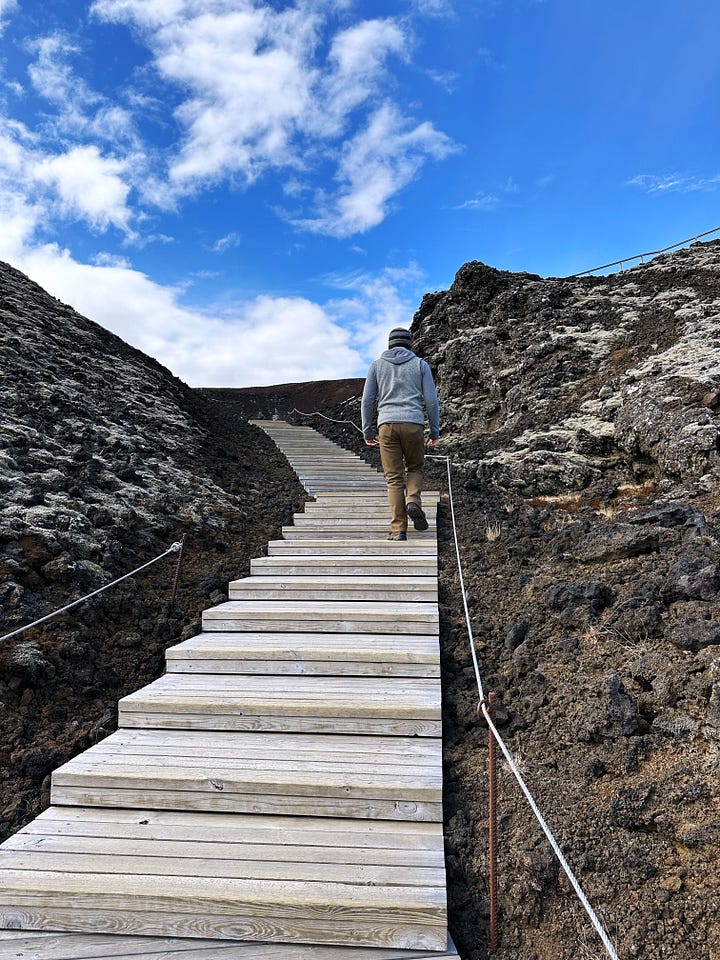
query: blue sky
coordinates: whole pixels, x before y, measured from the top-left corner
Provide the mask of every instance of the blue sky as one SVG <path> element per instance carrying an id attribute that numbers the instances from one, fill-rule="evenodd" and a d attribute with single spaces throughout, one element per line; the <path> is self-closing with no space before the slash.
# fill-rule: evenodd
<path id="1" fill-rule="evenodd" d="M 382 3 L 342 0 L 0 0 L 0 256 L 80 311 L 152 355 L 192 385 L 246 385 L 363 375 L 394 325 L 408 325 L 423 293 L 448 287 L 462 263 L 475 258 L 498 268 L 560 276 L 677 241 L 719 225 L 720 6 L 710 0 L 409 0 Z"/>

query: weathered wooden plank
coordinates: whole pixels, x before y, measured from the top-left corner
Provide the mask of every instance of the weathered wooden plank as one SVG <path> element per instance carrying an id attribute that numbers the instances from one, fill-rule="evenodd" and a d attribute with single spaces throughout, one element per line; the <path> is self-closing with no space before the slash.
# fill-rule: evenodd
<path id="1" fill-rule="evenodd" d="M 394 918 L 401 920 L 427 908 L 432 916 L 445 899 L 444 889 L 430 886 L 388 887 L 326 882 L 311 883 L 275 880 L 258 883 L 240 878 L 196 878 L 189 876 L 167 877 L 162 890 L 151 876 L 134 876 L 105 872 L 60 874 L 50 871 L 32 873 L 9 870 L 4 875 L 4 893 L 8 899 L 19 899 L 52 891 L 61 891 L 68 896 L 68 902 L 91 904 L 96 900 L 124 897 L 129 901 L 141 896 L 147 910 L 184 910 L 188 896 L 199 899 L 208 915 L 223 916 L 231 905 L 242 905 L 252 909 L 255 916 L 281 915 L 289 918 L 316 915 L 321 920 L 327 909 L 328 902 L 335 902 L 332 913 L 349 921 L 362 917 L 364 911 L 383 911 L 389 923 Z"/>
<path id="2" fill-rule="evenodd" d="M 55 831 L 75 836 L 106 836 L 116 836 L 129 839 L 149 837 L 165 840 L 175 838 L 181 841 L 205 840 L 209 837 L 220 836 L 232 844 L 247 842 L 309 846 L 352 846 L 431 850 L 443 845 L 441 824 L 415 821 L 375 821 L 313 817 L 271 816 L 259 814 L 194 813 L 165 810 L 51 806 L 22 829 L 24 833 L 51 833 Z"/>
<path id="3" fill-rule="evenodd" d="M 287 540 L 308 540 L 312 541 L 333 540 L 337 537 L 366 541 L 372 541 L 386 537 L 389 526 L 390 519 L 385 523 L 376 524 L 371 527 L 345 522 L 342 527 L 329 525 L 308 527 L 300 526 L 282 526 L 282 537 Z M 429 530 L 422 532 L 416 532 L 410 529 L 409 534 L 414 543 L 422 543 L 435 544 L 435 530 Z"/>
<path id="4" fill-rule="evenodd" d="M 420 620 L 430 616 L 438 620 L 438 604 L 407 601 L 376 601 L 364 602 L 323 600 L 319 601 L 295 601 L 289 600 L 283 606 L 284 612 L 302 615 L 308 615 L 313 619 L 320 619 L 325 615 L 333 616 L 339 613 L 358 616 L 359 618 L 370 619 L 374 616 L 392 614 L 410 619 Z M 233 613 L 240 614 L 250 612 L 257 616 L 261 616 L 265 613 L 273 617 L 277 614 L 277 605 L 268 601 L 255 600 L 226 601 L 205 611 L 209 620 L 216 616 L 225 618 Z"/>
<path id="5" fill-rule="evenodd" d="M 306 616 L 260 616 L 252 615 L 202 619 L 204 631 L 210 632 L 217 630 L 224 632 L 243 631 L 255 632 L 267 629 L 274 631 L 284 630 L 288 633 L 297 633 L 319 632 L 349 634 L 354 632 L 363 633 L 375 630 L 381 634 L 418 635 L 438 636 L 439 628 L 436 622 L 411 619 L 406 618 L 394 620 L 389 613 L 384 619 L 380 616 L 357 618 L 353 616 L 330 618 L 326 616 L 316 619 Z"/>
<path id="6" fill-rule="evenodd" d="M 315 557 L 306 555 L 299 557 L 272 556 L 256 558 L 251 561 L 251 574 L 271 572 L 284 576 L 307 575 L 381 576 L 385 578 L 408 577 L 416 576 L 425 577 L 429 574 L 436 574 L 437 562 L 435 557 L 404 557 L 401 563 L 396 556 L 376 556 L 372 557 L 350 556 Z"/>
<path id="7" fill-rule="evenodd" d="M 226 795 L 238 793 L 259 793 L 261 788 L 281 793 L 286 792 L 299 796 L 394 798 L 415 798 L 423 800 L 439 800 L 442 777 L 421 767 L 411 776 L 411 768 L 406 768 L 402 774 L 374 770 L 370 772 L 332 769 L 319 769 L 308 761 L 301 770 L 288 764 L 273 768 L 258 764 L 244 766 L 242 770 L 237 771 L 237 761 L 223 761 L 217 757 L 211 764 L 196 763 L 186 768 L 173 759 L 131 757 L 117 763 L 107 760 L 100 765 L 89 760 L 84 764 L 69 763 L 52 773 L 55 786 L 119 786 L 134 789 L 140 784 L 149 789 L 163 789 L 202 793 L 220 791 Z"/>
<path id="8" fill-rule="evenodd" d="M 44 844 L 42 848 L 20 850 L 4 846 L 0 850 L 0 870 L 33 871 L 41 870 L 73 874 L 107 873 L 108 855 L 112 856 L 113 871 L 135 876 L 176 877 L 308 882 L 343 883 L 352 872 L 353 884 L 360 886 L 381 884 L 385 886 L 442 886 L 445 881 L 444 867 L 438 868 L 419 866 L 368 865 L 340 863 L 279 861 L 269 862 L 259 859 L 230 861 L 184 855 L 171 857 L 158 850 L 148 855 L 131 854 L 121 851 L 84 853 L 77 851 L 56 850 L 51 844 Z"/>
<path id="9" fill-rule="evenodd" d="M 377 759 L 380 755 L 393 765 L 424 763 L 437 764 L 441 762 L 441 740 L 386 737 L 360 737 L 336 736 L 329 742 L 323 735 L 256 733 L 146 730 L 118 730 L 90 749 L 94 753 L 132 752 L 153 749 L 164 750 L 172 756 L 193 756 L 196 751 L 208 758 L 219 756 L 253 758 L 302 760 L 311 759 L 354 764 Z"/>
<path id="10" fill-rule="evenodd" d="M 216 830 L 212 839 L 197 841 L 165 839 L 133 839 L 125 837 L 83 836 L 53 833 L 46 830 L 42 835 L 22 831 L 5 842 L 0 850 L 0 856 L 10 851 L 23 851 L 28 854 L 79 854 L 112 857 L 116 855 L 135 857 L 193 860 L 243 862 L 242 871 L 248 869 L 247 864 L 257 861 L 268 864 L 359 865 L 366 866 L 401 867 L 410 872 L 417 868 L 444 868 L 442 842 L 438 843 L 435 849 L 359 848 L 346 844 L 342 846 L 302 846 L 298 844 L 262 844 L 254 842 L 233 842 L 223 838 Z M 417 880 L 410 878 L 407 885 L 414 885 Z M 105 873 L 109 861 L 104 859 Z M 427 885 L 439 885 L 433 881 Z"/>
<path id="11" fill-rule="evenodd" d="M 436 678 L 440 678 L 440 665 L 409 662 L 405 660 L 392 661 L 372 660 L 354 661 L 350 659 L 339 661 L 334 661 L 324 658 L 315 660 L 272 660 L 272 668 L 277 674 L 303 676 L 366 676 Z M 234 659 L 229 657 L 221 659 L 204 659 L 200 656 L 192 658 L 167 660 L 167 672 L 187 674 L 267 674 L 269 667 L 268 660 Z"/>
<path id="12" fill-rule="evenodd" d="M 206 659 L 199 656 L 191 658 L 167 660 L 167 673 L 197 674 L 201 673 L 228 674 L 267 674 L 270 669 L 275 673 L 285 676 L 366 677 L 440 677 L 440 664 L 414 663 L 406 660 L 388 661 L 380 659 L 372 660 L 331 660 L 327 659 L 311 660 L 272 660 L 272 668 L 267 660 L 250 660 L 243 658 L 224 657 L 220 659 Z"/>
<path id="13" fill-rule="evenodd" d="M 282 944 L 253 943 L 215 940 L 121 936 L 102 934 L 82 934 L 0 930 L 0 943 L 14 951 L 9 957 L 24 957 L 28 960 L 132 960 L 214 960 L 219 957 L 223 960 L 430 960 L 458 960 L 454 946 L 449 938 L 445 952 L 406 951 L 368 948 L 295 945 L 291 948 Z"/>
<path id="14" fill-rule="evenodd" d="M 366 557 L 383 556 L 392 556 L 401 564 L 406 557 L 425 557 L 437 560 L 437 543 L 433 540 L 414 539 L 411 532 L 407 541 L 389 541 L 381 539 L 350 539 L 346 538 L 330 540 L 315 539 L 311 540 L 278 540 L 268 542 L 268 554 L 272 556 L 285 555 L 306 556 L 362 556 Z"/>
<path id="15" fill-rule="evenodd" d="M 331 678 L 279 677 L 270 672 L 263 677 L 224 677 L 202 676 L 193 679 L 164 675 L 139 691 L 186 691 L 191 694 L 196 691 L 222 692 L 228 690 L 251 698 L 268 695 L 288 695 L 324 701 L 351 697 L 355 699 L 376 698 L 401 700 L 416 698 L 420 703 L 429 700 L 439 704 L 439 692 L 435 681 L 410 678 L 396 678 L 391 687 L 381 678 L 351 678 L 343 677 Z M 130 699 L 137 694 L 129 694 Z"/>
<path id="16" fill-rule="evenodd" d="M 396 634 L 319 634 L 275 632 L 270 631 L 255 633 L 231 631 L 227 632 L 213 631 L 208 633 L 201 633 L 167 649 L 166 655 L 169 659 L 202 656 L 212 649 L 218 658 L 225 656 L 256 658 L 260 655 L 269 661 L 294 658 L 319 659 L 330 657 L 336 660 L 369 658 L 433 663 L 439 658 L 439 643 L 436 637 L 423 634 L 406 634 L 401 637 Z"/>
<path id="17" fill-rule="evenodd" d="M 91 898 L 50 889 L 56 900 L 47 906 L 48 897 L 42 893 L 13 893 L 0 918 L 4 922 L 30 929 L 68 930 L 92 933 L 117 933 L 164 937 L 169 936 L 269 941 L 274 940 L 285 943 L 346 943 L 350 939 L 358 946 L 374 946 L 395 949 L 416 949 L 441 950 L 445 942 L 443 924 L 444 910 L 438 906 L 432 918 L 429 908 L 419 909 L 407 916 L 397 916 L 398 911 L 385 911 L 380 919 L 363 919 L 359 910 L 346 917 L 329 906 L 319 915 L 304 916 L 256 915 L 254 910 L 244 910 L 241 905 L 232 904 L 227 913 L 208 912 L 205 903 L 195 904 L 193 911 L 145 910 L 142 897 L 138 909 L 125 903 L 125 895 L 97 894 Z M 58 903 L 63 897 L 68 903 L 67 907 Z"/>
<path id="18" fill-rule="evenodd" d="M 305 574 L 291 577 L 274 574 L 254 573 L 252 576 L 231 582 L 228 589 L 229 599 L 300 600 L 363 600 L 367 601 L 390 600 L 425 602 L 437 602 L 437 580 L 432 577 L 415 577 L 401 576 L 390 579 L 378 576 L 316 575 Z"/>
<path id="19" fill-rule="evenodd" d="M 240 673 L 345 676 L 409 676 L 421 678 L 437 677 L 439 673 L 439 644 L 437 636 L 404 634 L 400 635 L 323 633 L 317 634 L 295 633 L 248 633 L 208 631 L 165 650 L 168 672 Z"/>
<path id="20" fill-rule="evenodd" d="M 383 528 L 387 526 L 389 516 L 359 516 L 355 513 L 338 517 L 331 517 L 325 513 L 318 515 L 296 513 L 293 517 L 293 525 L 297 527 L 324 528 L 336 530 L 341 532 L 346 529 L 364 528 L 373 529 Z M 435 521 L 428 516 L 429 527 L 426 536 L 434 535 Z"/>
<path id="21" fill-rule="evenodd" d="M 127 728 L 183 729 L 195 730 L 300 732 L 338 734 L 352 734 L 394 736 L 441 737 L 441 725 L 439 721 L 408 719 L 362 717 L 362 718 L 279 715 L 260 716 L 239 714 L 235 711 L 227 713 L 175 712 L 170 709 L 166 712 L 138 710 L 134 711 L 120 710 L 119 726 Z"/>

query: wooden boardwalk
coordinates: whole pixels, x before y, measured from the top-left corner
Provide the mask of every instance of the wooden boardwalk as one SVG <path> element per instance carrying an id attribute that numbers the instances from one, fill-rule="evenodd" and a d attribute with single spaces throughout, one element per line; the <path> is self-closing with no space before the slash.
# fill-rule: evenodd
<path id="1" fill-rule="evenodd" d="M 447 937 L 442 824 L 442 783 L 437 589 L 436 494 L 425 499 L 431 529 L 421 534 L 411 530 L 407 543 L 387 542 L 388 512 L 384 479 L 374 469 L 309 428 L 262 421 L 314 499 L 252 565 L 250 577 L 230 583 L 228 601 L 204 612 L 202 633 L 167 650 L 167 673 L 119 702 L 119 731 L 53 773 L 50 808 L 0 847 L 0 957 L 31 957 L 41 960 L 159 957 L 187 960 L 381 960 L 457 956 Z"/>

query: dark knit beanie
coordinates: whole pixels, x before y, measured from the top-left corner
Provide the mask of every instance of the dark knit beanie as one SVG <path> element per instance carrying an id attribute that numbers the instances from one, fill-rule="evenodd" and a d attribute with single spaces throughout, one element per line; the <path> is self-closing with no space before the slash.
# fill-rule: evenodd
<path id="1" fill-rule="evenodd" d="M 394 347 L 404 347 L 408 349 L 412 349 L 412 336 L 409 330 L 402 328 L 395 328 L 389 333 L 388 348 L 391 349 Z"/>

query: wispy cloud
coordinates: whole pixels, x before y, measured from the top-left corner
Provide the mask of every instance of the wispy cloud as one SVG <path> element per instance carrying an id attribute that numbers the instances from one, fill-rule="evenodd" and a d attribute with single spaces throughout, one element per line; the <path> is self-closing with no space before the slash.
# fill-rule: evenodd
<path id="1" fill-rule="evenodd" d="M 424 16 L 436 18 L 454 18 L 456 14 L 451 0 L 413 0 L 413 9 Z"/>
<path id="2" fill-rule="evenodd" d="M 353 332 L 352 342 L 368 362 L 380 354 L 387 346 L 387 337 L 390 330 L 397 326 L 409 327 L 417 301 L 424 290 L 426 275 L 416 263 L 412 262 L 402 267 L 388 267 L 376 273 L 361 270 L 343 274 L 332 274 L 323 278 L 327 285 L 343 292 L 343 296 L 329 301 L 328 310 L 344 322 L 351 321 Z"/>
<path id="3" fill-rule="evenodd" d="M 1 36 L 8 21 L 8 15 L 15 11 L 18 7 L 17 0 L 0 0 L 0 34 Z"/>
<path id="4" fill-rule="evenodd" d="M 444 88 L 447 92 L 451 93 L 456 90 L 461 77 L 459 73 L 451 71 L 442 71 L 430 69 L 425 72 L 431 80 Z"/>
<path id="5" fill-rule="evenodd" d="M 487 211 L 496 209 L 502 203 L 502 198 L 497 194 L 478 193 L 474 197 L 455 206 L 454 209 L 471 209 Z"/>
<path id="6" fill-rule="evenodd" d="M 36 59 L 27 67 L 32 86 L 39 95 L 56 107 L 54 115 L 46 115 L 45 125 L 49 133 L 64 136 L 84 136 L 114 144 L 130 143 L 137 147 L 139 140 L 131 112 L 119 104 L 112 102 L 91 88 L 86 81 L 75 72 L 72 61 L 82 53 L 78 43 L 60 31 L 33 40 L 28 46 Z"/>
<path id="7" fill-rule="evenodd" d="M 711 192 L 720 188 L 720 174 L 705 178 L 674 174 L 654 175 L 644 174 L 628 179 L 627 184 L 644 190 L 649 193 L 662 193 L 677 192 L 681 193 L 698 192 Z"/>
<path id="8" fill-rule="evenodd" d="M 321 216 L 299 222 L 305 229 L 338 237 L 345 237 L 365 232 L 380 223 L 386 217 L 391 199 L 412 180 L 428 159 L 443 159 L 458 148 L 446 135 L 427 122 L 413 126 L 390 104 L 385 104 L 374 113 L 365 129 L 361 131 L 345 145 L 338 172 L 338 178 L 342 185 L 337 196 L 326 201 Z"/>
<path id="9" fill-rule="evenodd" d="M 241 242 L 241 237 L 239 233 L 235 232 L 231 232 L 215 241 L 211 247 L 212 252 L 221 254 L 232 248 L 239 246 Z"/>
<path id="10" fill-rule="evenodd" d="M 512 177 L 509 177 L 505 184 L 491 192 L 479 192 L 473 197 L 454 206 L 453 209 L 464 210 L 492 211 L 507 203 L 509 198 L 518 193 L 518 187 Z"/>

